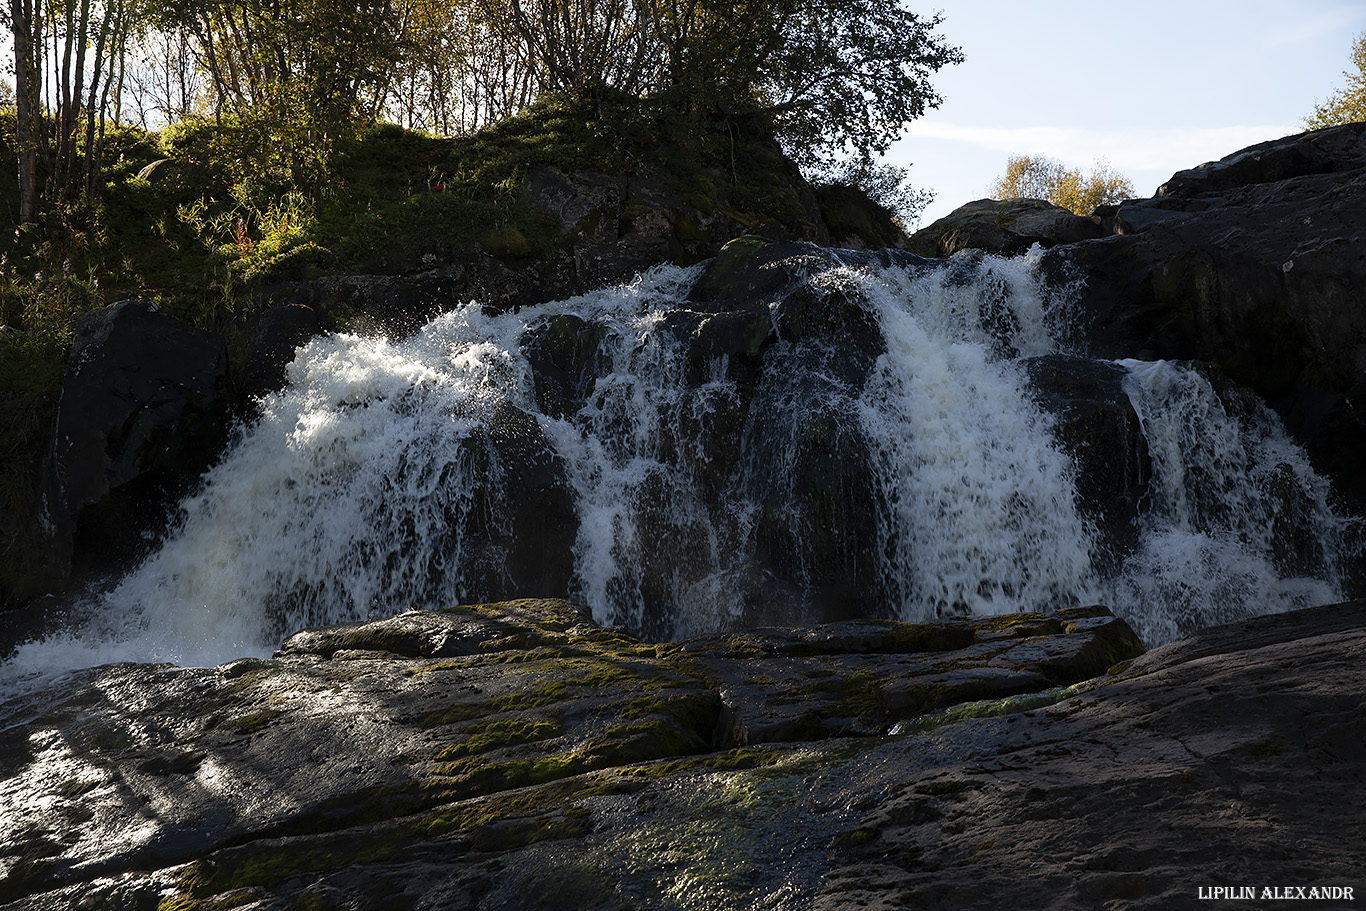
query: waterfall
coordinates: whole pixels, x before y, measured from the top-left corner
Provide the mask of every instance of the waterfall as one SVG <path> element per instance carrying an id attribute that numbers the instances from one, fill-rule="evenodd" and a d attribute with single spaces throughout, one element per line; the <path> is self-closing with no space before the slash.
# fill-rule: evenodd
<path id="1" fill-rule="evenodd" d="M 1220 396 L 1207 376 L 1194 368 L 1161 361 L 1152 363 L 1126 360 L 1126 390 L 1141 421 L 1154 468 L 1147 509 L 1141 517 L 1141 545 L 1118 576 L 1105 584 L 1103 599 L 1128 619 L 1141 638 L 1154 643 L 1168 641 L 1203 627 L 1245 618 L 1252 613 L 1268 613 L 1341 601 L 1339 582 L 1343 533 L 1348 525 L 1329 508 L 1329 485 L 1314 473 L 1303 450 L 1289 439 L 1276 415 L 1244 391 L 1241 398 Z"/>
<path id="2" fill-rule="evenodd" d="M 285 390 L 267 397 L 145 562 L 75 606 L 71 628 L 22 646 L 9 660 L 7 674 L 130 660 L 205 664 L 266 652 L 297 628 L 502 597 L 562 579 L 558 592 L 589 606 L 597 620 L 661 638 L 763 623 L 799 623 L 860 613 L 914 620 L 950 614 L 1041 610 L 1081 602 L 1106 602 L 1152 645 L 1227 619 L 1340 599 L 1342 520 L 1328 507 L 1329 490 L 1265 406 L 1185 365 L 1128 361 L 1098 367 L 1124 376 L 1115 410 L 1133 409 L 1151 473 L 1133 519 L 1115 520 L 1082 496 L 1084 466 L 1030 378 L 1038 358 L 1085 355 L 1068 349 L 1068 296 L 1044 285 L 1034 256 L 897 265 L 834 255 L 799 275 L 803 306 L 833 306 L 870 326 L 876 345 L 860 346 L 847 334 L 793 329 L 820 323 L 778 299 L 736 323 L 769 336 L 760 354 L 718 353 L 697 343 L 723 320 L 686 300 L 702 268 L 658 267 L 630 285 L 493 316 L 474 303 L 439 317 L 403 342 L 339 334 L 315 339 L 297 352 Z M 558 516 L 544 504 L 563 502 L 564 541 L 528 558 L 519 542 Z"/>
<path id="3" fill-rule="evenodd" d="M 1050 352 L 1049 307 L 1032 277 L 1029 261 L 991 260 L 984 273 L 968 286 L 949 283 L 944 272 L 881 284 L 875 297 L 887 345 L 858 403 L 861 421 L 874 445 L 881 484 L 877 505 L 884 544 L 882 565 L 899 618 L 913 621 L 947 613 L 994 613 L 1049 609 L 1081 596 L 1089 582 L 1093 533 L 1078 511 L 1073 464 L 1052 438 L 1052 418 L 1030 398 L 1021 357 Z M 994 337 L 986 328 L 1004 317 L 1009 328 L 1006 338 Z"/>

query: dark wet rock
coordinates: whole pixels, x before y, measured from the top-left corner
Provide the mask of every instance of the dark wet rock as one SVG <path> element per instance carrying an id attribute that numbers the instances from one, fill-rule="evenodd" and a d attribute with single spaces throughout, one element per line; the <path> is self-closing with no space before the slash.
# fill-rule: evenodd
<path id="1" fill-rule="evenodd" d="M 490 597 L 555 597 L 569 589 L 574 563 L 572 551 L 577 531 L 577 514 L 572 490 L 562 458 L 554 451 L 534 416 L 509 404 L 500 403 L 490 423 L 488 438 L 496 464 L 495 474 L 501 481 L 492 493 L 501 519 L 486 533 L 487 546 L 498 554 L 492 562 L 492 578 L 473 589 Z"/>
<path id="2" fill-rule="evenodd" d="M 319 330 L 342 322 L 354 333 L 400 339 L 412 334 L 440 313 L 469 302 L 473 297 L 465 297 L 457 277 L 431 271 L 409 276 L 361 275 L 328 275 L 303 283 L 291 292 L 292 303 L 310 308 L 319 315 Z"/>
<path id="3" fill-rule="evenodd" d="M 852 404 L 857 394 L 820 370 L 826 361 L 823 351 L 797 349 L 786 353 L 783 363 L 789 369 L 815 368 L 801 391 L 803 407 L 797 408 L 784 389 L 760 389 L 749 432 L 752 447 L 763 457 L 751 460 L 740 479 L 743 490 L 759 507 L 754 533 L 755 559 L 781 583 L 771 593 L 782 603 L 790 600 L 789 592 L 804 592 L 813 621 L 883 615 L 887 600 L 879 582 L 878 517 L 871 505 L 878 502 L 879 488 L 871 444 L 859 423 Z"/>
<path id="4" fill-rule="evenodd" d="M 577 412 L 590 392 L 598 374 L 604 367 L 600 346 L 606 335 L 605 327 L 589 322 L 573 313 L 558 315 L 528 330 L 521 340 L 521 348 L 532 368 L 538 408 L 547 416 L 564 418 Z"/>
<path id="5" fill-rule="evenodd" d="M 89 907 L 418 908 L 733 908 L 992 908 L 1122 903 L 1138 910 L 1194 906 L 1200 884 L 1356 887 L 1366 846 L 1353 814 L 1366 750 L 1366 706 L 1356 681 L 1366 652 L 1366 606 L 1356 603 L 1245 621 L 1141 654 L 1126 626 L 1100 609 L 914 624 L 867 621 L 648 645 L 591 623 L 565 601 L 527 601 L 466 607 L 298 633 L 270 659 L 245 659 L 212 669 L 117 666 L 79 673 L 53 689 L 0 702 L 1 901 L 9 908 Z"/>
<path id="6" fill-rule="evenodd" d="M 457 450 L 460 469 L 439 480 L 445 522 L 437 529 L 442 541 L 431 549 L 432 560 L 407 579 L 408 597 L 423 600 L 437 597 L 450 586 L 449 576 L 458 574 L 460 593 L 473 599 L 555 597 L 569 589 L 574 564 L 572 551 L 577 531 L 578 517 L 563 458 L 552 448 L 535 416 L 504 401 L 498 404 L 486 424 L 475 429 Z M 383 501 L 376 508 L 390 508 Z"/>
<path id="7" fill-rule="evenodd" d="M 695 283 L 686 306 L 660 316 L 650 348 L 665 351 L 678 385 L 672 414 L 662 416 L 651 457 L 688 482 L 683 490 L 671 477 L 654 477 L 630 506 L 642 542 L 670 541 L 667 547 L 651 546 L 634 555 L 643 607 L 634 631 L 654 639 L 677 635 L 672 597 L 680 574 L 711 563 L 709 529 L 728 529 L 737 495 L 760 506 L 752 529 L 735 530 L 753 542 L 733 546 L 750 564 L 738 600 L 744 604 L 742 626 L 765 622 L 800 604 L 801 612 L 787 619 L 814 622 L 885 613 L 878 580 L 878 543 L 876 466 L 854 405 L 884 345 L 875 310 L 854 282 L 830 283 L 821 278 L 834 265 L 896 264 L 919 269 L 926 261 L 909 254 L 832 251 L 809 244 L 771 243 L 749 235 L 728 243 Z M 575 416 L 599 395 L 597 384 L 620 370 L 605 344 L 613 327 L 571 312 L 555 315 L 528 328 L 520 342 L 532 366 L 537 404 L 551 417 Z M 704 510 L 708 520 L 696 527 L 689 517 Z M 521 533 L 541 534 L 539 523 Z"/>
<path id="8" fill-rule="evenodd" d="M 1037 244 L 1047 247 L 1103 236 L 1103 229 L 1090 218 L 1077 215 L 1064 208 L 1042 200 L 1028 199 L 982 199 L 965 204 L 913 235 L 907 249 L 925 256 L 949 256 L 962 251 L 974 250 L 997 255 L 1017 255 Z"/>
<path id="9" fill-rule="evenodd" d="M 168 510 L 216 456 L 226 441 L 227 361 L 224 340 L 211 333 L 190 327 L 146 302 L 131 300 L 93 311 L 79 320 L 63 386 L 52 450 L 45 470 L 44 523 L 58 576 L 68 575 L 74 555 L 96 565 L 118 564 L 146 546 L 145 537 L 160 531 Z"/>
<path id="10" fill-rule="evenodd" d="M 1102 570 L 1118 563 L 1134 548 L 1138 541 L 1140 506 L 1147 493 L 1152 467 L 1139 419 L 1122 384 L 1128 371 L 1113 362 L 1063 355 L 1049 355 L 1024 362 L 1039 403 L 1055 417 L 1054 435 L 1076 464 L 1078 501 L 1088 521 L 1094 522 L 1101 531 L 1105 546 L 1099 554 Z"/>
<path id="11" fill-rule="evenodd" d="M 1099 356 L 1198 360 L 1215 364 L 1230 378 L 1252 389 L 1280 414 L 1292 435 L 1306 446 L 1314 462 L 1359 511 L 1366 502 L 1366 477 L 1358 470 L 1366 433 L 1361 404 L 1366 393 L 1366 324 L 1360 294 L 1366 280 L 1366 125 L 1356 124 L 1302 134 L 1254 146 L 1207 165 L 1176 174 L 1153 199 L 1123 202 L 1100 218 L 1120 235 L 1050 251 L 1044 263 L 1085 279 L 1078 306 L 1089 351 Z"/>
<path id="12" fill-rule="evenodd" d="M 240 382 L 242 394 L 250 398 L 256 398 L 281 389 L 286 383 L 288 366 L 293 360 L 298 349 L 320 333 L 323 327 L 317 311 L 305 303 L 278 303 L 263 313 L 257 322 Z"/>
<path id="13" fill-rule="evenodd" d="M 966 619 L 911 625 L 889 621 L 855 620 L 802 630 L 759 630 L 684 642 L 684 652 L 697 656 L 718 682 L 730 739 L 739 745 L 885 732 L 893 723 L 963 703 L 1033 693 L 1095 677 L 1116 663 L 1143 650 L 1130 629 L 1103 608 L 1068 609 L 1053 615 L 1018 614 L 999 619 Z"/>

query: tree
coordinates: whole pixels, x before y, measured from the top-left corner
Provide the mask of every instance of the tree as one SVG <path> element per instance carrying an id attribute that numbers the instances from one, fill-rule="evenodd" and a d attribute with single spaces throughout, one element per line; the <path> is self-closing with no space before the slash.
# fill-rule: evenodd
<path id="1" fill-rule="evenodd" d="M 253 126 L 261 143 L 261 152 L 287 166 L 293 179 L 301 180 L 337 136 L 349 129 L 366 93 L 379 84 L 397 59 L 399 48 L 394 6 L 384 0 L 163 0 L 162 28 L 184 28 L 193 36 L 196 60 L 207 76 L 214 98 L 213 115 L 235 114 Z"/>
<path id="2" fill-rule="evenodd" d="M 1347 78 L 1347 85 L 1333 93 L 1324 103 L 1316 105 L 1313 114 L 1305 119 L 1306 126 L 1312 130 L 1345 123 L 1366 122 L 1366 31 L 1356 36 L 1351 57 L 1356 71 L 1346 70 L 1342 73 Z"/>
<path id="3" fill-rule="evenodd" d="M 897 0 L 780 0 L 782 13 L 761 50 L 765 56 L 752 62 L 752 75 L 739 68 L 729 79 L 751 79 L 760 112 L 772 113 L 778 138 L 800 165 L 830 164 L 848 152 L 865 161 L 885 152 L 907 124 L 943 102 L 928 80 L 942 67 L 963 62 L 962 50 L 944 43 L 934 32 L 943 17 L 923 18 L 903 8 Z"/>
<path id="4" fill-rule="evenodd" d="M 505 10 L 489 17 L 513 23 L 521 61 L 534 80 L 537 92 L 592 92 L 607 88 L 638 95 L 668 93 L 690 106 L 711 106 L 726 114 L 767 120 L 790 156 L 805 166 L 832 165 L 850 154 L 866 161 L 886 151 L 907 123 L 943 101 L 930 85 L 929 77 L 943 66 L 963 61 L 962 53 L 934 33 L 942 17 L 923 18 L 901 6 L 899 0 L 505 0 Z"/>
<path id="5" fill-rule="evenodd" d="M 993 199 L 1042 199 L 1081 215 L 1088 215 L 1101 205 L 1118 203 L 1136 194 L 1130 179 L 1115 171 L 1105 161 L 1098 161 L 1089 175 L 1083 175 L 1080 169 L 1068 168 L 1059 161 L 1047 157 L 1019 155 L 1009 157 L 1004 175 L 997 180 L 990 193 Z"/>
<path id="6" fill-rule="evenodd" d="M 55 200 L 93 189 L 100 167 L 105 126 L 112 103 L 116 106 L 128 33 L 137 15 L 136 0 L 10 0 L 0 13 L 13 38 L 15 65 L 16 147 L 21 224 L 31 224 L 38 220 L 40 196 Z"/>
<path id="7" fill-rule="evenodd" d="M 133 49 L 134 63 L 128 70 L 125 83 L 133 115 L 143 129 L 152 129 L 162 124 L 178 122 L 192 114 L 204 88 L 203 72 L 195 62 L 193 38 L 185 28 L 157 29 L 144 22 L 136 34 Z"/>
<path id="8" fill-rule="evenodd" d="M 568 92 L 582 95 L 605 87 L 632 94 L 643 94 L 656 81 L 658 43 L 653 32 L 654 21 L 647 7 L 633 0 L 510 0 L 511 20 L 536 77 L 539 93 Z"/>
<path id="9" fill-rule="evenodd" d="M 43 122 L 42 81 L 45 70 L 45 36 L 43 31 L 47 17 L 41 0 L 10 0 L 6 10 L 6 23 L 11 30 L 15 57 L 16 148 L 20 213 L 19 224 L 31 224 L 37 220 L 39 190 L 38 163 L 46 151 L 46 133 Z"/>

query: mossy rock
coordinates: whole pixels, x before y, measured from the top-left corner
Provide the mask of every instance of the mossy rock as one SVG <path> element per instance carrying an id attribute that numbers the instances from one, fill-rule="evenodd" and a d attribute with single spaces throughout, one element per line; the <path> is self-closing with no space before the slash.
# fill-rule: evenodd
<path id="1" fill-rule="evenodd" d="M 747 289 L 745 284 L 757 253 L 773 242 L 757 235 L 748 234 L 735 238 L 724 245 L 695 284 L 688 298 L 694 302 L 707 302 L 738 298 Z"/>
<path id="2" fill-rule="evenodd" d="M 513 225 L 504 225 L 491 232 L 485 239 L 483 245 L 485 251 L 497 259 L 518 261 L 528 259 L 532 254 L 532 246 L 524 233 Z"/>
<path id="3" fill-rule="evenodd" d="M 842 185 L 821 185 L 814 188 L 823 218 L 836 245 L 849 246 L 859 249 L 905 248 L 909 240 L 904 230 L 889 210 L 870 199 L 858 188 Z"/>

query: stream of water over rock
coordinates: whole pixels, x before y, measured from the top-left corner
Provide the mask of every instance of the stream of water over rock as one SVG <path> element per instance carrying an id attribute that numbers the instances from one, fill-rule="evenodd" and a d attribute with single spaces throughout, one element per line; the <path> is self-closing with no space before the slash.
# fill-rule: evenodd
<path id="1" fill-rule="evenodd" d="M 629 285 L 517 312 L 489 315 L 477 303 L 446 313 L 401 343 L 341 334 L 318 338 L 297 353 L 286 389 L 267 398 L 148 559 L 75 609 L 71 628 L 19 647 L 4 674 L 26 674 L 123 660 L 206 664 L 267 653 L 297 628 L 498 597 L 516 525 L 507 452 L 491 443 L 511 414 L 521 416 L 565 490 L 577 527 L 564 530 L 572 560 L 565 592 L 603 622 L 671 638 L 758 622 L 804 622 L 830 615 L 811 608 L 822 599 L 911 622 L 951 613 L 1000 613 L 1084 603 L 1106 603 L 1152 646 L 1210 623 L 1340 599 L 1340 519 L 1329 506 L 1329 491 L 1270 411 L 1181 364 L 1128 361 L 1101 365 L 1119 374 L 1146 447 L 1149 477 L 1134 516 L 1110 521 L 1103 504 L 1087 503 L 1079 455 L 1066 444 L 1065 418 L 1045 407 L 1031 377 L 1042 358 L 1085 355 L 1068 348 L 1067 294 L 1046 288 L 1029 257 L 932 266 L 825 265 L 808 275 L 809 294 L 855 302 L 882 335 L 864 370 L 837 339 L 776 337 L 742 381 L 725 355 L 698 359 L 670 327 L 701 269 L 658 268 Z M 526 340 L 571 317 L 593 346 L 593 371 L 573 400 L 548 410 Z M 836 440 L 857 439 L 867 463 L 855 473 Z M 859 580 L 858 591 L 830 593 L 832 577 Z M 872 540 L 849 541 L 863 521 Z"/>

